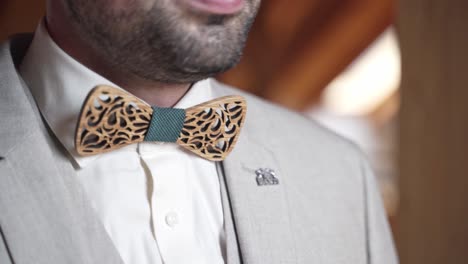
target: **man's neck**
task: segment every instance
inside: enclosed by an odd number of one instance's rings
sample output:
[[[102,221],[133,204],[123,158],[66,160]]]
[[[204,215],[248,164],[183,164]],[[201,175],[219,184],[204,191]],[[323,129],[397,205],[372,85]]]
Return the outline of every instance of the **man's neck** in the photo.
[[[133,84],[126,84],[125,82],[117,83],[118,85],[125,88],[129,92],[138,97],[142,99],[149,104],[153,106],[164,107],[171,107],[175,105],[187,92],[191,86],[190,84],[175,84],[153,83],[140,83],[140,84],[133,82]]]
[[[46,27],[52,39],[56,42],[59,47],[76,60],[90,69],[133,94],[151,105],[161,107],[172,107],[184,96],[191,86],[191,83],[182,83],[184,84],[174,83],[175,84],[157,82],[140,78],[128,72],[123,72],[119,71],[94,54],[91,48],[74,34],[70,32],[70,26],[65,25],[56,21],[49,21],[56,18],[47,17],[46,22]]]

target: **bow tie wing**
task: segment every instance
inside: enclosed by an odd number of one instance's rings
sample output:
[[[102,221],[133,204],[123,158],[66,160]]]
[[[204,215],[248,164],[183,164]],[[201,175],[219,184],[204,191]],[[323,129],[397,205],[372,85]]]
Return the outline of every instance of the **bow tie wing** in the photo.
[[[75,147],[79,155],[86,156],[106,152],[134,143],[143,141],[151,120],[151,116],[153,111],[150,106],[132,95],[120,89],[102,85],[96,87],[89,93],[81,110],[75,136]]]
[[[246,102],[244,98],[240,96],[226,96],[203,103],[186,109],[186,116],[183,127],[177,142],[179,145],[206,159],[214,161],[222,161],[231,152],[238,139],[241,129],[245,120],[246,110]]]
[[[239,96],[226,96],[197,105],[185,110],[179,109],[152,107],[134,96],[120,89],[108,86],[102,85],[96,87],[89,93],[81,110],[75,134],[75,148],[79,155],[86,156],[102,153],[117,149],[127,145],[144,141],[153,141],[176,142],[181,146],[206,159],[214,161],[221,161],[231,152],[238,138],[245,119],[246,109],[246,103],[244,98]]]

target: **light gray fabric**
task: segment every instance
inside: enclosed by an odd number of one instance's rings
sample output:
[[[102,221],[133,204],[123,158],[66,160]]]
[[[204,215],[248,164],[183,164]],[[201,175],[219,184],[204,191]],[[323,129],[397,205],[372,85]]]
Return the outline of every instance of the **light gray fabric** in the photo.
[[[7,249],[6,245],[1,228],[0,230],[0,263],[5,264],[12,264],[8,248]],[[1,163],[1,159],[0,161]]]
[[[218,83],[214,83],[215,96],[234,94],[244,94],[248,103],[247,120],[236,147],[230,155],[217,169],[225,169],[221,181],[226,233],[228,264],[293,263],[361,263],[390,264],[397,263],[395,252],[377,190],[370,171],[360,152],[351,144],[303,117]],[[5,158],[0,161],[0,227],[2,238],[0,242],[0,263],[28,264],[33,263],[123,263],[91,207],[78,183],[72,167],[60,146],[45,128],[27,88],[22,84],[13,64],[11,54],[19,62],[31,36],[16,38],[0,47],[0,156]],[[257,186],[255,171],[258,167],[274,169],[279,180],[279,185]]]
[[[53,138],[49,136],[42,122],[28,90],[22,85],[12,61],[8,43],[0,47],[0,156],[5,157],[0,163],[0,226],[6,246],[15,264],[30,263],[44,264],[57,263],[123,263],[118,254],[77,181],[75,173],[70,163],[56,146]],[[28,39],[15,39],[15,41],[28,41]]]
[[[230,205],[229,196],[224,176],[225,174],[223,166],[221,162],[217,162],[217,171],[220,176],[220,180],[221,196],[222,200],[224,221],[225,237],[224,253],[226,264],[238,264],[242,263],[237,241],[235,227],[233,222],[232,209]]]
[[[224,85],[216,83],[215,97],[230,94],[240,94],[246,97],[248,109],[245,125],[238,142],[233,151],[224,162],[225,176],[242,257],[243,263],[354,263],[392,264],[398,262],[395,250],[378,191],[371,172],[361,152],[354,145],[304,117]],[[255,170],[259,168],[269,168],[275,170],[280,185],[256,186]]]

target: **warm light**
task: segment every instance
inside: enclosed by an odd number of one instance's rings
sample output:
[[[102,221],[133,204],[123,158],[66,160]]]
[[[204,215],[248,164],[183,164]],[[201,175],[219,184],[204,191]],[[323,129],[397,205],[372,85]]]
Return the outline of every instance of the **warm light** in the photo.
[[[396,91],[399,87],[401,76],[401,61],[399,48],[395,31],[393,28],[389,28],[359,57],[325,89],[322,100],[323,106],[326,110],[336,113],[346,115],[362,115],[371,112]]]

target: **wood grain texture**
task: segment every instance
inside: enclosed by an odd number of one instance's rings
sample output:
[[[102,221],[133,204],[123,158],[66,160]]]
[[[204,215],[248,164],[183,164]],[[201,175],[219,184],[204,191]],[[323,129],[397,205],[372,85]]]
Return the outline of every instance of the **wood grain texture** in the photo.
[[[102,85],[91,90],[86,99],[81,110],[75,134],[75,146],[77,153],[83,156],[93,155],[103,153],[117,149],[130,144],[144,141],[145,136],[151,121],[152,110],[151,106],[140,100],[136,97],[120,89],[108,86]]]
[[[468,263],[468,100],[468,48],[468,17],[466,13],[468,9],[468,2],[462,0],[448,1],[426,0],[400,0],[399,31],[402,53],[402,100],[400,138],[400,180],[401,200],[397,234],[399,250],[402,264],[413,264]]]
[[[75,135],[75,146],[77,153],[83,156],[95,155],[118,149],[126,145],[143,142],[151,122],[153,111],[151,106],[123,90],[109,86],[101,85],[91,90],[83,105],[79,118]],[[217,161],[224,160],[234,147],[237,141],[245,119],[247,107],[245,99],[240,96],[224,96],[186,109],[184,124],[177,141],[180,146],[208,160]]]
[[[206,159],[214,161],[219,161],[224,160],[234,147],[240,134],[240,131],[244,123],[247,109],[246,100],[240,96],[224,96],[186,109],[186,116],[184,125],[177,143],[181,146],[198,155]]]

